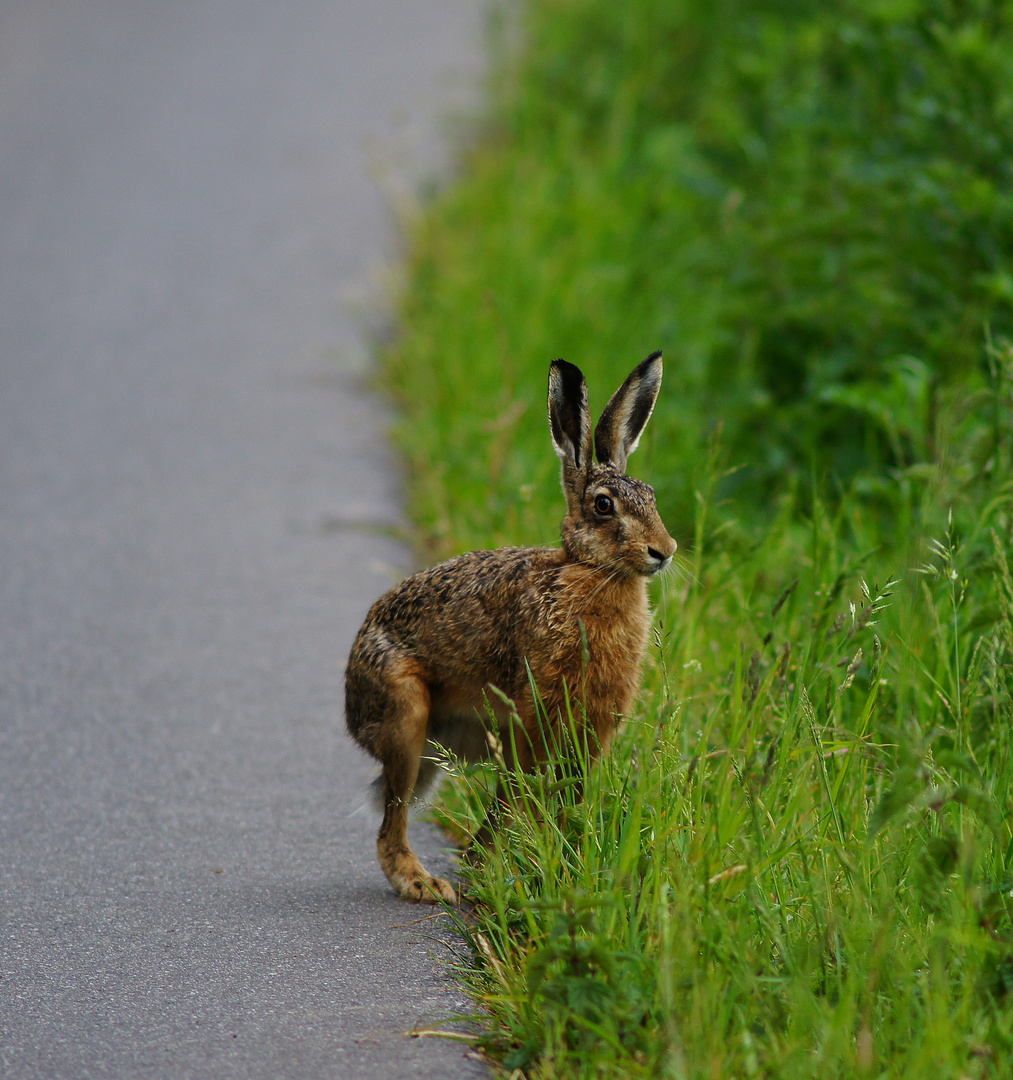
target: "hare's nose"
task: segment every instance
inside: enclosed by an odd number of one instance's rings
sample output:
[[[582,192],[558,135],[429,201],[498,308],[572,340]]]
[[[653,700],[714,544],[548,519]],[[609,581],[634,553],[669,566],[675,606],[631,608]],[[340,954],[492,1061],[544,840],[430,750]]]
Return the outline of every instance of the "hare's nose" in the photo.
[[[655,548],[649,546],[647,550],[649,557],[659,562],[664,562],[668,558]]]

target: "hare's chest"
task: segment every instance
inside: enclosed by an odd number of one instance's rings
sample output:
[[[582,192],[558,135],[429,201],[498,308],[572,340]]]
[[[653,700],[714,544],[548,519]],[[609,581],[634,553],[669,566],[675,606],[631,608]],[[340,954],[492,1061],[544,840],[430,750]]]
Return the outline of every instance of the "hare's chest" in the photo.
[[[599,672],[604,679],[638,679],[649,630],[649,611],[645,601],[642,610],[627,610],[611,621],[589,622],[586,633],[589,664]]]
[[[625,588],[603,586],[594,582],[581,582],[582,588],[563,590],[542,611],[539,629],[545,651],[553,654],[559,662],[568,666],[576,664],[588,675],[603,674],[612,678],[619,672],[638,671],[646,645],[650,624],[650,614],[645,585],[636,579]]]

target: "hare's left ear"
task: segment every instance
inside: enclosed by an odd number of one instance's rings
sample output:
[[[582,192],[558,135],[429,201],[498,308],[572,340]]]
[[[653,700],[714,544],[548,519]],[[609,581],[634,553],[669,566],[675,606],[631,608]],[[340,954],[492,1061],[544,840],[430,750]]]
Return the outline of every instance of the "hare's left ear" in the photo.
[[[570,509],[579,506],[591,470],[591,422],[586,381],[579,368],[559,358],[550,365],[548,385],[548,410],[551,435],[555,450],[562,464],[562,483]]]
[[[660,388],[662,376],[662,353],[658,351],[653,353],[637,366],[612,397],[601,416],[595,430],[595,449],[599,463],[610,465],[621,473],[625,473],[627,459],[635,449],[653,410]]]

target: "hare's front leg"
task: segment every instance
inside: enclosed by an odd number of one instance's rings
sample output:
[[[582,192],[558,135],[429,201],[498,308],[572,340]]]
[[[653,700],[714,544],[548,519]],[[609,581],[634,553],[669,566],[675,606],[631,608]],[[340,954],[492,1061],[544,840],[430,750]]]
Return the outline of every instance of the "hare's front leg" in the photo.
[[[424,681],[417,676],[402,671],[391,680],[387,711],[377,749],[383,767],[384,789],[384,816],[377,840],[378,859],[384,874],[400,897],[411,902],[435,903],[441,899],[451,903],[456,903],[455,891],[448,881],[430,875],[412,851],[407,840],[407,814],[419,773],[421,758],[426,746],[431,695]]]

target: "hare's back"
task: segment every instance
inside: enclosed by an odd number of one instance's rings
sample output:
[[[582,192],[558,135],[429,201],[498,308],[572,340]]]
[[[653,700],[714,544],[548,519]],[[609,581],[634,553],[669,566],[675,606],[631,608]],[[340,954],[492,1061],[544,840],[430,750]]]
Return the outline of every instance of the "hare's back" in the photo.
[[[364,627],[381,632],[392,648],[421,662],[437,680],[449,670],[464,666],[499,667],[511,656],[516,658],[532,612],[539,607],[539,596],[557,572],[561,561],[558,548],[504,548],[470,552],[414,574],[381,597],[370,611]]]

